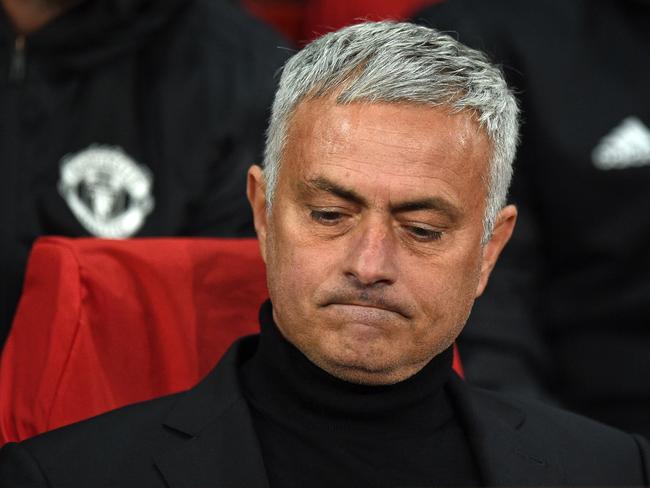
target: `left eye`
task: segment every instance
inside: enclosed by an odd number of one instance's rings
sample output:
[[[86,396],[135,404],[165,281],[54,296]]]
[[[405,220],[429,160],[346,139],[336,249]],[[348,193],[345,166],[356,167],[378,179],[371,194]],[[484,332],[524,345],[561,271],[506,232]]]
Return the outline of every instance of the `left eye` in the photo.
[[[316,210],[311,210],[310,213],[311,218],[317,222],[326,225],[334,225],[338,223],[342,220],[343,216],[341,212],[332,211]]]
[[[443,233],[442,231],[434,230],[429,228],[417,226],[407,226],[406,228],[409,233],[418,240],[423,241],[434,241],[438,240],[442,237]]]

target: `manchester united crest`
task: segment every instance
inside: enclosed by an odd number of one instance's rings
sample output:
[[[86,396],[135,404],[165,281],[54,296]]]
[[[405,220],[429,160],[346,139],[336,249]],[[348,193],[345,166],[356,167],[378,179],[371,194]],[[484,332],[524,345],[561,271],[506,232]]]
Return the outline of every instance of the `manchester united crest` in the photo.
[[[66,156],[61,160],[60,179],[58,187],[60,193],[75,216],[88,232],[97,237],[110,238],[126,238],[136,234],[155,205],[152,193],[153,178],[150,171],[146,166],[138,164],[119,147],[103,145],[93,145],[81,151]]]

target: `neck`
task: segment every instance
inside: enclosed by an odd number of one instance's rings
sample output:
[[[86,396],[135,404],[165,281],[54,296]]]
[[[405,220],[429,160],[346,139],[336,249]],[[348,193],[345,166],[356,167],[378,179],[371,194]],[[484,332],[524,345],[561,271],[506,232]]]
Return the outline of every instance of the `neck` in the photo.
[[[0,0],[0,2],[12,24],[16,32],[21,35],[28,35],[39,30],[51,21],[81,1],[82,0]]]
[[[442,390],[451,372],[452,349],[445,351],[431,361],[415,375],[401,382],[391,385],[367,385],[351,383],[335,377],[321,369],[310,361],[292,344],[283,337],[272,318],[271,303],[266,302],[260,312],[261,335],[257,353],[243,366],[243,380],[249,401],[261,409],[277,413],[278,418],[286,419],[286,411],[293,411],[293,422],[302,423],[316,429],[324,428],[384,430],[389,427],[399,431],[419,431],[422,427],[422,416],[432,416],[431,412],[438,412],[439,419],[431,417],[428,428],[436,428],[448,418],[449,410],[432,408],[444,402]]]

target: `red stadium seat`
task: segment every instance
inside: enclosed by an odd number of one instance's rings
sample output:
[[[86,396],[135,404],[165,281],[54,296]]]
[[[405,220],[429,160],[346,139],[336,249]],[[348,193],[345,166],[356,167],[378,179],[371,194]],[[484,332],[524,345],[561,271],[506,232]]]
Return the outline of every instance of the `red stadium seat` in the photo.
[[[0,360],[0,444],[23,439],[124,405],[189,388],[207,373],[236,338],[256,332],[258,307],[267,296],[265,271],[255,239],[134,239],[130,240],[72,239],[51,237],[38,239],[29,260],[23,293],[11,331]]]

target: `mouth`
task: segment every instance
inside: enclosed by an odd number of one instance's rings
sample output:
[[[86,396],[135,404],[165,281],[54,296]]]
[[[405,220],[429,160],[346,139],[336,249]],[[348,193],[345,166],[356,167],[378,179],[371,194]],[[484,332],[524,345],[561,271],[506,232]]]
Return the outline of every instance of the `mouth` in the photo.
[[[388,315],[396,315],[407,319],[411,317],[399,306],[392,304],[359,301],[353,300],[347,301],[335,301],[325,304],[326,309],[328,307],[345,310],[345,313],[350,314],[372,317],[385,317]]]

